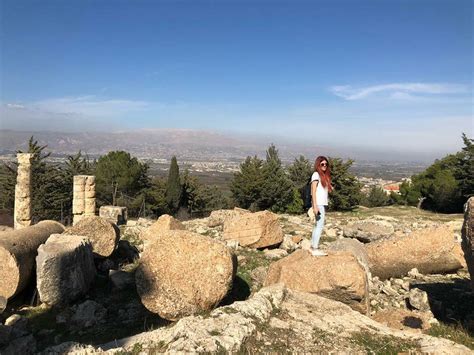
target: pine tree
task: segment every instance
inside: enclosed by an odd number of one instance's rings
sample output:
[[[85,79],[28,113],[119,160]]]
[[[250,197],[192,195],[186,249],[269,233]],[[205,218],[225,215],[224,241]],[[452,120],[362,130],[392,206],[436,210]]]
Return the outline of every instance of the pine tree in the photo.
[[[174,155],[171,160],[168,178],[167,184],[166,195],[166,201],[168,205],[170,211],[174,213],[178,211],[180,205],[182,193],[182,187],[180,181],[179,168],[177,163],[177,159]]]
[[[294,160],[293,164],[288,167],[289,178],[292,182],[294,187],[299,190],[303,188],[309,180],[314,170],[309,161],[304,156],[300,155],[300,157]]]
[[[329,162],[331,169],[332,184],[334,188],[329,197],[329,207],[333,210],[347,211],[355,208],[359,204],[361,196],[360,190],[361,186],[354,175],[349,172],[349,170],[353,162],[351,159],[344,162],[339,158],[329,158]]]
[[[253,210],[257,210],[259,201],[260,201],[262,192],[264,179],[262,169],[263,161],[256,156],[252,157],[248,156],[245,161],[241,163],[239,172],[234,173],[234,177],[231,183],[231,190],[233,198],[239,207]]]
[[[372,186],[370,190],[369,190],[367,194],[362,200],[361,204],[368,207],[377,207],[386,206],[389,202],[389,197],[380,186]]]
[[[292,184],[283,167],[276,148],[272,143],[266,153],[266,160],[262,167],[263,183],[263,188],[261,194],[261,198],[258,204],[259,209],[263,210],[268,209],[277,212],[284,212],[293,200],[293,193]]]

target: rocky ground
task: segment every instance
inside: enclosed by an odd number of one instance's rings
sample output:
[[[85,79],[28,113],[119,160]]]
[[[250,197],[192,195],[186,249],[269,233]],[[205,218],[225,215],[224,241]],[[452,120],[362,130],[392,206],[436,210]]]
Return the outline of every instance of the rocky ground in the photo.
[[[120,351],[138,353],[145,349],[157,351],[242,351],[246,352],[269,351],[330,351],[395,353],[409,350],[426,351],[434,349],[441,353],[463,353],[468,349],[440,339],[444,337],[474,350],[474,310],[468,272],[464,269],[450,275],[423,275],[414,269],[405,277],[381,281],[375,277],[370,279],[370,317],[364,316],[343,304],[312,295],[272,287],[262,288],[270,264],[296,250],[309,248],[312,224],[307,216],[283,215],[278,218],[284,233],[284,240],[279,248],[260,250],[245,248],[232,241],[224,241],[222,225],[214,223],[207,218],[183,222],[188,230],[223,241],[238,257],[238,269],[232,290],[217,309],[208,314],[186,317],[177,322],[170,323],[147,311],[142,305],[135,289],[133,275],[138,262],[132,262],[134,253],[142,250],[143,245],[138,233],[153,222],[146,220],[132,221],[122,229],[122,248],[111,257],[101,261],[94,286],[86,298],[71,307],[58,309],[35,305],[34,286],[9,304],[1,316],[15,330],[17,339],[34,336],[37,352],[48,348],[53,352],[59,353],[73,349],[86,349],[85,344],[100,345],[105,350],[120,347]],[[407,207],[385,207],[387,208],[362,209],[348,213],[328,213],[326,226],[320,247],[325,248],[338,239],[355,238],[365,242],[386,238],[392,235],[403,235],[419,229],[448,224],[452,228],[453,236],[459,239],[463,216],[434,214]],[[0,348],[2,339],[3,326],[0,330]]]

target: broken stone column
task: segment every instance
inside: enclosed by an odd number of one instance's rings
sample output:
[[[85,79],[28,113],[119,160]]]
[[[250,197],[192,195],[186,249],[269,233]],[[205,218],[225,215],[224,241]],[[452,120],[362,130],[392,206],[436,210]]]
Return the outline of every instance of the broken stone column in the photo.
[[[19,229],[30,226],[32,217],[31,210],[32,180],[31,161],[34,154],[28,153],[18,153],[17,158],[18,162],[17,179],[15,190],[14,217],[14,228]]]
[[[79,235],[87,237],[91,242],[94,254],[99,257],[109,257],[115,249],[120,238],[120,231],[116,225],[103,218],[96,216],[88,216],[83,218],[75,225],[67,229],[63,234],[70,235]]]
[[[91,243],[85,236],[54,234],[49,237],[47,241],[38,248],[38,254],[36,258],[37,289],[42,302],[51,305],[57,305],[66,304],[86,294],[90,287],[96,274]]]
[[[96,201],[95,198],[95,176],[85,175],[76,175],[73,179],[73,225],[77,224],[83,217],[88,216],[94,216],[95,214]]]
[[[18,230],[7,231],[0,233],[0,296],[9,299],[27,286],[34,268],[37,251],[38,247],[46,241],[51,234],[64,232],[64,226],[56,221],[42,221],[37,224]]]

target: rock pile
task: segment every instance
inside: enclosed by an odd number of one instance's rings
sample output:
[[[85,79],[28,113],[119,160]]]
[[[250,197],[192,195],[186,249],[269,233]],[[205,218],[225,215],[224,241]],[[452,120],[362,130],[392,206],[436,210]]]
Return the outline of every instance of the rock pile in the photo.
[[[464,207],[465,211],[464,218],[464,222],[462,228],[462,247],[467,265],[469,272],[471,276],[471,284],[474,291],[474,197],[471,197],[466,203]]]

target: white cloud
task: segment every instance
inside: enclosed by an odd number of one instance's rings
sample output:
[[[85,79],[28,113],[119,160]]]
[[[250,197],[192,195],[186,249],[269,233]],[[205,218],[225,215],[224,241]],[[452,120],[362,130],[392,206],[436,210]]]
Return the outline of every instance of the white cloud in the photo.
[[[347,100],[359,100],[367,98],[374,95],[388,95],[388,97],[395,99],[412,99],[418,97],[415,95],[428,95],[451,94],[460,94],[469,92],[469,88],[467,85],[443,83],[433,83],[429,84],[421,83],[391,83],[364,87],[354,87],[350,85],[338,86],[333,86],[329,89],[332,93]]]
[[[120,99],[101,99],[95,96],[88,95],[90,96],[69,97],[48,99],[34,102],[28,105],[31,109],[54,113],[78,115],[90,117],[113,117],[135,111],[141,111],[145,109],[149,106],[149,102]]]

